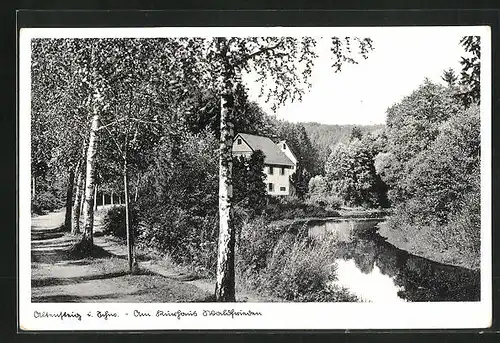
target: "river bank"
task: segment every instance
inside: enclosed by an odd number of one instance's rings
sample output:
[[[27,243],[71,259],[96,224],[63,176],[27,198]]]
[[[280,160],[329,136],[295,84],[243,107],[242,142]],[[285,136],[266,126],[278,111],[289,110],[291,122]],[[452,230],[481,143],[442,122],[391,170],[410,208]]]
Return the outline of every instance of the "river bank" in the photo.
[[[404,250],[414,255],[418,256],[440,263],[465,268],[472,270],[480,270],[480,260],[466,256],[460,252],[457,248],[441,249],[437,249],[429,240],[425,238],[426,234],[423,230],[410,236],[401,231],[395,229],[391,229],[387,222],[385,221],[378,224],[378,234],[387,240],[387,242],[402,250]]]

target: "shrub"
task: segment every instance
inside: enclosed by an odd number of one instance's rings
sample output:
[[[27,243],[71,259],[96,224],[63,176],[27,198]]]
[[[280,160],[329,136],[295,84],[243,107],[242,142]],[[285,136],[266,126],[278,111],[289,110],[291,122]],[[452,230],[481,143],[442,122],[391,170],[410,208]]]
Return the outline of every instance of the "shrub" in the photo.
[[[267,266],[267,262],[271,255],[273,249],[280,237],[284,233],[284,229],[276,225],[269,224],[268,222],[261,217],[259,217],[243,225],[240,236],[238,240],[237,251],[237,259],[236,261],[237,269],[243,272],[252,274],[260,271]]]
[[[333,258],[330,240],[316,241],[302,238],[294,234],[287,232],[285,228],[270,224],[260,217],[244,226],[238,244],[236,264],[238,273],[248,286],[286,300],[301,302],[328,301],[357,301],[357,298],[344,289],[331,285],[336,277],[336,266],[332,263]]]
[[[327,284],[335,278],[335,270],[336,266],[332,264],[332,259],[327,249],[321,249],[325,246],[321,244],[314,244],[305,240],[297,240],[290,235],[285,235],[279,242],[275,248],[272,257],[266,269],[265,276],[264,287],[270,290],[273,295],[292,301],[299,301],[308,297],[327,288]]]
[[[124,205],[116,205],[106,211],[103,221],[103,232],[120,238],[126,238],[126,226],[125,217],[126,211]],[[129,206],[130,213],[129,222],[130,226],[134,232],[135,236],[137,233],[137,209],[133,206]]]
[[[311,194],[307,200],[306,199],[306,203],[313,206],[317,206],[328,209],[333,210],[341,209],[339,208],[343,205],[343,200],[337,196],[333,195],[317,194]]]
[[[31,208],[33,213],[40,214],[53,211],[60,208],[64,207],[64,200],[60,199],[50,191],[45,191],[36,195],[35,199],[32,199]]]
[[[293,197],[288,197],[286,198],[269,198],[268,204],[264,213],[269,220],[273,220],[292,219],[308,217],[334,217],[339,215],[339,213],[330,208],[325,208],[323,207],[308,201],[304,201]]]

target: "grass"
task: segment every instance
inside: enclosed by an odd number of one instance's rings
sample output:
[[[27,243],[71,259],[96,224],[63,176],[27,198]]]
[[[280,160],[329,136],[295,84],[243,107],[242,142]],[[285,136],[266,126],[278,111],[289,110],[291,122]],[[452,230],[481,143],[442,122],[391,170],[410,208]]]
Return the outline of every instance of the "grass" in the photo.
[[[261,220],[255,223],[250,223],[243,228],[242,237],[237,250],[237,262],[238,278],[243,287],[286,301],[301,302],[317,302],[360,301],[357,297],[351,294],[345,289],[330,285],[336,278],[336,267],[334,255],[331,247],[334,243],[335,237],[328,239],[315,240],[291,233],[281,232],[274,226]]]
[[[463,267],[469,269],[476,270],[480,268],[480,256],[479,251],[470,247],[470,240],[460,240],[455,237],[451,237],[450,233],[454,230],[448,226],[437,227],[427,226],[418,227],[389,221],[384,223],[380,223],[378,233],[382,236],[386,238],[388,242],[400,249],[405,250],[415,255],[423,257],[440,263]]]

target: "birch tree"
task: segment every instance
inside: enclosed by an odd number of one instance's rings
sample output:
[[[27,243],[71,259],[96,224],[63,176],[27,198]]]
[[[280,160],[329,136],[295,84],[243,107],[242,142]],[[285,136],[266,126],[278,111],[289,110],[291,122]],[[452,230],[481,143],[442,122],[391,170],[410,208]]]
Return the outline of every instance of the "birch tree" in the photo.
[[[31,111],[32,145],[32,165],[33,187],[36,183],[36,178],[45,174],[49,168],[54,170],[56,175],[67,175],[66,208],[65,226],[68,231],[71,227],[71,216],[73,191],[80,149],[80,143],[84,138],[83,132],[87,129],[80,119],[79,102],[81,102],[81,94],[75,81],[75,71],[74,56],[69,48],[71,40],[57,39],[35,39],[32,43],[32,93]],[[36,188],[32,187],[35,195]]]
[[[220,148],[219,171],[219,231],[217,273],[215,295],[217,301],[230,302],[235,300],[234,259],[235,233],[232,210],[232,144],[234,136],[234,120],[235,116],[234,97],[235,89],[241,81],[242,73],[253,73],[258,76],[257,81],[261,83],[261,95],[271,102],[273,110],[289,101],[300,100],[305,92],[311,85],[309,81],[314,63],[318,55],[315,50],[317,39],[310,37],[251,37],[247,38],[229,37],[217,37],[200,45],[195,42],[186,45],[186,49],[198,55],[203,62],[208,64],[208,74],[211,74],[213,82],[207,81],[207,85],[212,85],[220,95]],[[352,38],[347,37],[343,39],[331,38],[331,51],[334,57],[332,65],[335,71],[340,71],[343,63],[358,63],[352,56],[358,53],[365,58],[372,48],[372,41],[368,38]]]

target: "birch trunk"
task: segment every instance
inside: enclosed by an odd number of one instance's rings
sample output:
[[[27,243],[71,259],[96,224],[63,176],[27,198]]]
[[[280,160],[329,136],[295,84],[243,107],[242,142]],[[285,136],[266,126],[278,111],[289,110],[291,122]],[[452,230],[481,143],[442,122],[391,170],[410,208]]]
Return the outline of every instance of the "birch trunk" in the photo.
[[[80,195],[81,199],[80,200],[80,213],[83,213],[83,208],[85,200],[85,189],[86,185],[85,174],[85,170],[82,172],[84,173],[83,176],[82,187],[82,191]]]
[[[85,254],[89,255],[92,253],[93,243],[93,235],[94,213],[93,206],[95,178],[95,166],[98,141],[98,132],[100,119],[98,114],[94,114],[93,116],[87,152],[86,164],[85,191],[85,198],[83,210],[83,236],[81,244],[82,250]]]
[[[232,215],[232,146],[234,134],[232,120],[233,98],[232,91],[233,87],[232,80],[233,73],[227,61],[227,56],[228,50],[226,38],[219,38],[220,50],[223,59],[226,61],[224,73],[224,90],[221,96],[220,139],[219,178],[219,233],[218,248],[217,271],[215,295],[215,300],[222,302],[235,302],[235,296],[234,247],[235,245],[235,233]]]
[[[74,234],[78,234],[80,231],[80,217],[81,209],[80,205],[81,201],[81,195],[83,192],[83,182],[84,172],[82,162],[79,162],[76,169],[77,180],[75,192],[74,203],[72,210],[72,221],[71,232]]]
[[[98,187],[99,186],[95,185],[94,190],[94,199],[93,210],[96,211],[97,209],[97,199]]]
[[[114,205],[114,193],[112,190],[111,195],[111,205]]]
[[[33,200],[36,196],[36,179],[34,175],[32,178],[32,198]]]
[[[72,208],[73,194],[74,182],[76,165],[75,167],[70,169],[68,180],[67,192],[66,197],[66,203],[65,222],[64,227],[65,225],[65,230],[71,230],[72,222]]]
[[[134,238],[133,231],[130,227],[129,216],[130,216],[129,207],[128,183],[128,171],[127,160],[125,156],[123,171],[124,190],[125,212],[125,219],[127,239],[129,270],[131,274],[133,271],[135,262],[134,257]],[[126,144],[125,146],[125,155],[126,153]]]
[[[134,202],[137,202],[138,197],[139,183],[139,178],[138,181],[137,181],[135,189]]]
[[[102,206],[106,205],[105,204],[105,194],[106,193],[102,192]]]

